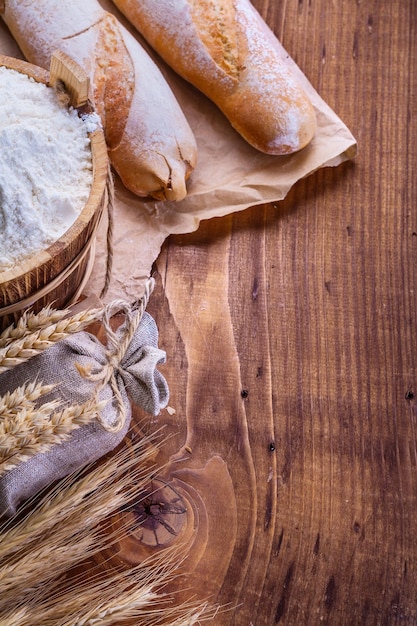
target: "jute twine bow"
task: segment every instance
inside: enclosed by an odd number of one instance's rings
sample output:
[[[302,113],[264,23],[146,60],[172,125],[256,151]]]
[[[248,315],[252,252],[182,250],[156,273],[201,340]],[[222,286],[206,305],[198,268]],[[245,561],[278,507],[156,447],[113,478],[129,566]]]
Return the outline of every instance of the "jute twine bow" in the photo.
[[[146,283],[143,298],[131,306],[123,301],[116,300],[107,305],[103,312],[101,320],[107,337],[107,348],[105,352],[106,364],[97,372],[85,372],[84,376],[88,379],[99,383],[96,389],[96,398],[109,383],[117,408],[117,417],[115,422],[110,424],[103,419],[100,413],[96,416],[99,422],[108,432],[119,432],[123,427],[127,417],[125,404],[117,382],[116,375],[123,370],[121,363],[132,339],[139,325],[154,287],[155,282],[153,278],[149,278]],[[123,328],[123,334],[114,332],[111,326],[111,319],[114,314],[120,312],[125,314],[125,322]]]

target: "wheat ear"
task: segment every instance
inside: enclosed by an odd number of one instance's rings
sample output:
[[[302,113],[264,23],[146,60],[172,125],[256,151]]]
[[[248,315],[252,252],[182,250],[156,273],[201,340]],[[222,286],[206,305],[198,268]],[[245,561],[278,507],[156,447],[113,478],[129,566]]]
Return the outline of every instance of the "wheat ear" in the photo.
[[[42,597],[36,602],[28,602],[10,615],[10,607],[0,621],[1,626],[32,626],[36,623],[45,626],[114,626],[121,623],[139,626],[192,626],[212,619],[216,612],[205,603],[189,602],[173,604],[174,598],[162,594],[159,588],[168,582],[176,572],[177,562],[167,554],[163,568],[154,562],[147,566],[139,566],[96,581],[88,580],[88,584],[73,586],[66,591],[61,589],[52,597]]]
[[[90,497],[86,497],[82,506],[74,508],[57,524],[50,528],[45,524],[44,532],[34,540],[21,544],[19,549],[7,555],[0,560],[0,611],[8,606],[10,602],[19,603],[28,593],[28,581],[30,580],[29,593],[33,593],[33,588],[40,588],[69,568],[117,542],[123,532],[121,527],[116,534],[106,531],[106,520],[113,514],[125,506],[133,498],[139,500],[151,477],[150,471],[142,468],[129,474],[129,485],[121,477],[113,484],[99,485],[92,483],[93,492]]]
[[[154,456],[154,449],[146,436],[129,447],[125,447],[114,456],[111,462],[97,464],[92,468],[88,466],[83,470],[60,481],[55,488],[51,490],[15,525],[6,522],[0,529],[0,559],[10,558],[12,554],[25,548],[26,544],[38,543],[57,528],[64,533],[74,532],[71,524],[87,527],[86,520],[99,519],[99,513],[95,510],[95,506],[100,511],[110,510],[109,496],[116,497],[129,485],[131,493],[135,488],[135,482],[146,478],[148,469],[142,465]],[[126,472],[131,472],[128,485],[126,485]],[[116,509],[124,497],[120,495],[121,500],[113,505]]]
[[[31,408],[34,402],[54,389],[55,385],[45,385],[38,381],[30,381],[12,391],[13,392],[8,391],[2,396],[0,396],[0,422],[6,418],[14,416],[21,410],[25,408]]]
[[[80,506],[67,508],[66,514],[51,526],[48,519],[41,534],[35,532],[34,541],[25,541],[18,550],[2,559],[0,570],[0,625],[3,617],[7,621],[10,607],[25,607],[26,611],[17,619],[18,611],[14,612],[15,617],[14,626],[28,626],[36,623],[71,626],[117,623],[119,619],[128,617],[143,618],[145,622],[155,626],[160,623],[154,605],[157,591],[160,602],[160,586],[166,582],[179,563],[173,552],[157,555],[120,577],[106,583],[107,596],[99,584],[86,585],[77,590],[72,587],[68,590],[68,599],[64,597],[60,587],[56,597],[48,592],[57,587],[56,582],[70,567],[109,546],[128,530],[120,527],[114,536],[106,532],[102,522],[134,498],[139,501],[153,473],[143,465],[146,458],[154,455],[154,449],[149,446],[144,449],[144,441],[135,444],[131,450],[124,450],[104,466],[117,467],[117,471],[107,472],[99,468],[85,476],[89,483],[89,495],[82,488]],[[79,487],[79,482],[72,484],[67,480],[56,487],[56,495],[66,496]],[[27,518],[29,524],[37,514],[35,509]],[[7,542],[7,532],[2,538],[1,545]],[[49,512],[53,517],[56,509],[53,505]],[[11,530],[16,534],[21,522]],[[125,581],[130,581],[128,590]]]
[[[64,576],[71,571],[71,567],[117,542],[126,534],[128,528],[118,527],[111,533],[106,525],[112,514],[134,501],[139,502],[155,472],[148,462],[154,458],[155,446],[145,437],[121,449],[108,460],[73,476],[62,480],[39,503],[35,503],[28,514],[16,520],[14,524],[7,523],[0,535],[0,626],[32,626],[37,623],[46,626],[111,626],[131,620],[135,626],[190,626],[209,619],[210,612],[200,605],[175,604],[175,597],[169,597],[162,592],[163,587],[176,575],[183,559],[178,548],[154,553],[138,566],[113,575],[100,573],[100,577],[90,576],[78,582],[69,576],[67,585]]]
[[[12,324],[0,333],[0,349],[13,341],[19,339],[28,334],[49,326],[56,323],[63,318],[70,314],[69,309],[55,310],[49,305],[42,309],[39,313],[35,313],[26,311],[19,319],[16,324]]]
[[[9,342],[10,336],[10,332],[4,346],[0,348],[0,374],[15,366],[40,353],[54,344],[72,334],[82,330],[91,323],[98,318],[101,313],[101,309],[94,309],[92,310],[82,311],[69,317],[65,317],[53,323],[49,323],[33,329],[28,325],[25,332],[19,337],[13,337]]]
[[[51,447],[68,439],[72,431],[79,428],[95,419],[98,413],[104,406],[103,402],[98,403],[95,398],[80,405],[75,405],[58,410],[60,402],[54,401],[45,403],[38,407],[24,407],[15,414],[0,420],[0,476],[20,463],[26,461],[34,455],[48,451]]]
[[[22,598],[16,606],[24,606],[26,610],[20,617],[16,611],[13,626],[31,626],[35,622],[43,625],[64,626],[111,626],[129,620],[136,626],[190,626],[213,618],[217,611],[205,603],[187,602],[174,603],[175,597],[161,592],[162,588],[177,575],[182,558],[178,549],[167,549],[153,555],[140,564],[127,570],[103,576],[103,573],[78,582],[70,579],[68,583],[54,584],[52,593],[47,591],[51,587],[43,586],[42,591],[31,598]],[[8,592],[8,602],[4,602],[4,613],[0,612],[0,624],[3,626],[2,615],[8,620],[11,596]]]
[[[37,313],[26,311],[15,324],[11,324],[10,326],[0,333],[0,348],[4,347],[14,341],[22,338],[27,335],[49,327],[56,324],[65,318],[74,317],[71,313],[71,309],[54,309],[51,305],[47,305]],[[103,310],[96,308],[85,311],[92,317],[92,321],[99,318]]]
[[[85,476],[83,480],[72,483],[70,478],[62,480],[50,496],[51,500],[41,504],[40,509],[44,509],[39,519],[37,508],[15,526],[2,534],[0,543],[2,553],[0,561],[0,615],[12,603],[16,606],[37,589],[37,593],[52,580],[79,562],[111,545],[118,538],[104,532],[103,522],[133,498],[139,499],[151,477],[151,470],[143,464],[154,452],[149,445],[145,449],[143,441],[134,446],[136,452],[124,451],[115,457],[117,461],[99,466]],[[78,499],[74,501],[74,493],[79,490]],[[112,472],[102,471],[110,467]],[[114,471],[114,464],[119,471]]]

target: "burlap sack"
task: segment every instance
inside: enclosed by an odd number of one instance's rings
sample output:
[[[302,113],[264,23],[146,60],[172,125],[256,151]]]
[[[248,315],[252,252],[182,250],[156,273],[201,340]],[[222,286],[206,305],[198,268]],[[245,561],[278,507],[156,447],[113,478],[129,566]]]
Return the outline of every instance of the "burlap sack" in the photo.
[[[96,420],[72,432],[70,439],[54,446],[51,450],[34,456],[5,472],[0,478],[0,517],[15,515],[18,505],[46,486],[104,455],[116,447],[123,439],[129,427],[131,419],[131,406],[129,398],[147,412],[156,415],[168,403],[168,387],[164,378],[157,369],[158,364],[165,362],[165,352],[157,348],[158,332],[154,319],[145,312],[120,362],[111,364],[105,347],[92,335],[86,332],[79,332],[57,343],[42,353],[0,375],[0,395],[13,390],[27,382],[37,379],[45,384],[57,384],[56,388],[50,393],[42,397],[42,404],[56,398],[68,405],[81,404],[93,397],[97,387],[96,381],[82,375],[82,371],[100,372],[109,367],[113,367],[113,381],[121,395],[124,409],[123,424],[117,432],[111,431],[120,416],[119,407],[110,384],[106,384],[99,392],[99,399],[108,401],[100,414],[101,424]],[[124,331],[122,326],[117,332],[122,336]]]

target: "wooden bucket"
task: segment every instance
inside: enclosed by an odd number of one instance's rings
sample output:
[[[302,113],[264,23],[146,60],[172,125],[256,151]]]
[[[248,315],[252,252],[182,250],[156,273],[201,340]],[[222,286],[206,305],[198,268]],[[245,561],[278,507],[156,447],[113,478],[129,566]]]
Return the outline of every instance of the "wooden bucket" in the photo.
[[[96,130],[89,134],[91,145],[93,169],[93,182],[88,200],[77,219],[61,238],[47,248],[15,267],[0,272],[0,331],[19,318],[26,309],[37,311],[49,304],[58,309],[65,308],[77,300],[88,278],[94,260],[95,236],[106,201],[107,196],[106,189],[108,177],[108,156],[103,130]],[[0,55],[0,65],[26,74],[38,81],[47,85],[51,85],[52,67],[50,72],[21,60]],[[81,69],[71,59],[67,59],[70,64],[61,67],[66,78],[59,76],[66,87],[71,78],[75,85],[81,85],[86,94],[88,90],[88,79]],[[60,64],[65,55],[57,52]]]

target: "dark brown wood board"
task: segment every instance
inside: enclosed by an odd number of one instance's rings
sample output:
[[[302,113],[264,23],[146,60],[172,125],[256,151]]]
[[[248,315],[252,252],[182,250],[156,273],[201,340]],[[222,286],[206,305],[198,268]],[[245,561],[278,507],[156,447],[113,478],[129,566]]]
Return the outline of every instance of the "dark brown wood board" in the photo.
[[[190,554],[183,583],[199,598],[208,597],[231,608],[214,619],[219,626],[409,625],[417,623],[417,339],[417,105],[417,3],[413,0],[253,0],[258,9],[317,90],[353,132],[359,144],[356,161],[319,171],[296,184],[284,201],[203,223],[195,234],[169,237],[157,262],[157,285],[149,307],[159,326],[161,344],[169,356],[163,370],[170,384],[172,415],[164,411],[152,427],[164,424],[171,436],[163,451],[169,464],[166,475],[194,515],[189,537]]]
[[[295,184],[285,200],[204,222],[194,234],[169,236],[155,265],[156,288],[147,307],[157,323],[168,362],[160,367],[170,386],[170,406],[153,419],[136,412],[138,430],[164,433],[166,437],[156,458],[165,468],[153,485],[158,518],[124,536],[103,557],[99,567],[135,563],[167,546],[184,545],[187,551],[180,578],[171,584],[178,604],[184,598],[223,606],[212,622],[217,626],[417,626],[417,0],[252,0],[254,4],[318,92],[348,126],[359,142],[356,159],[335,168],[322,169]]]

